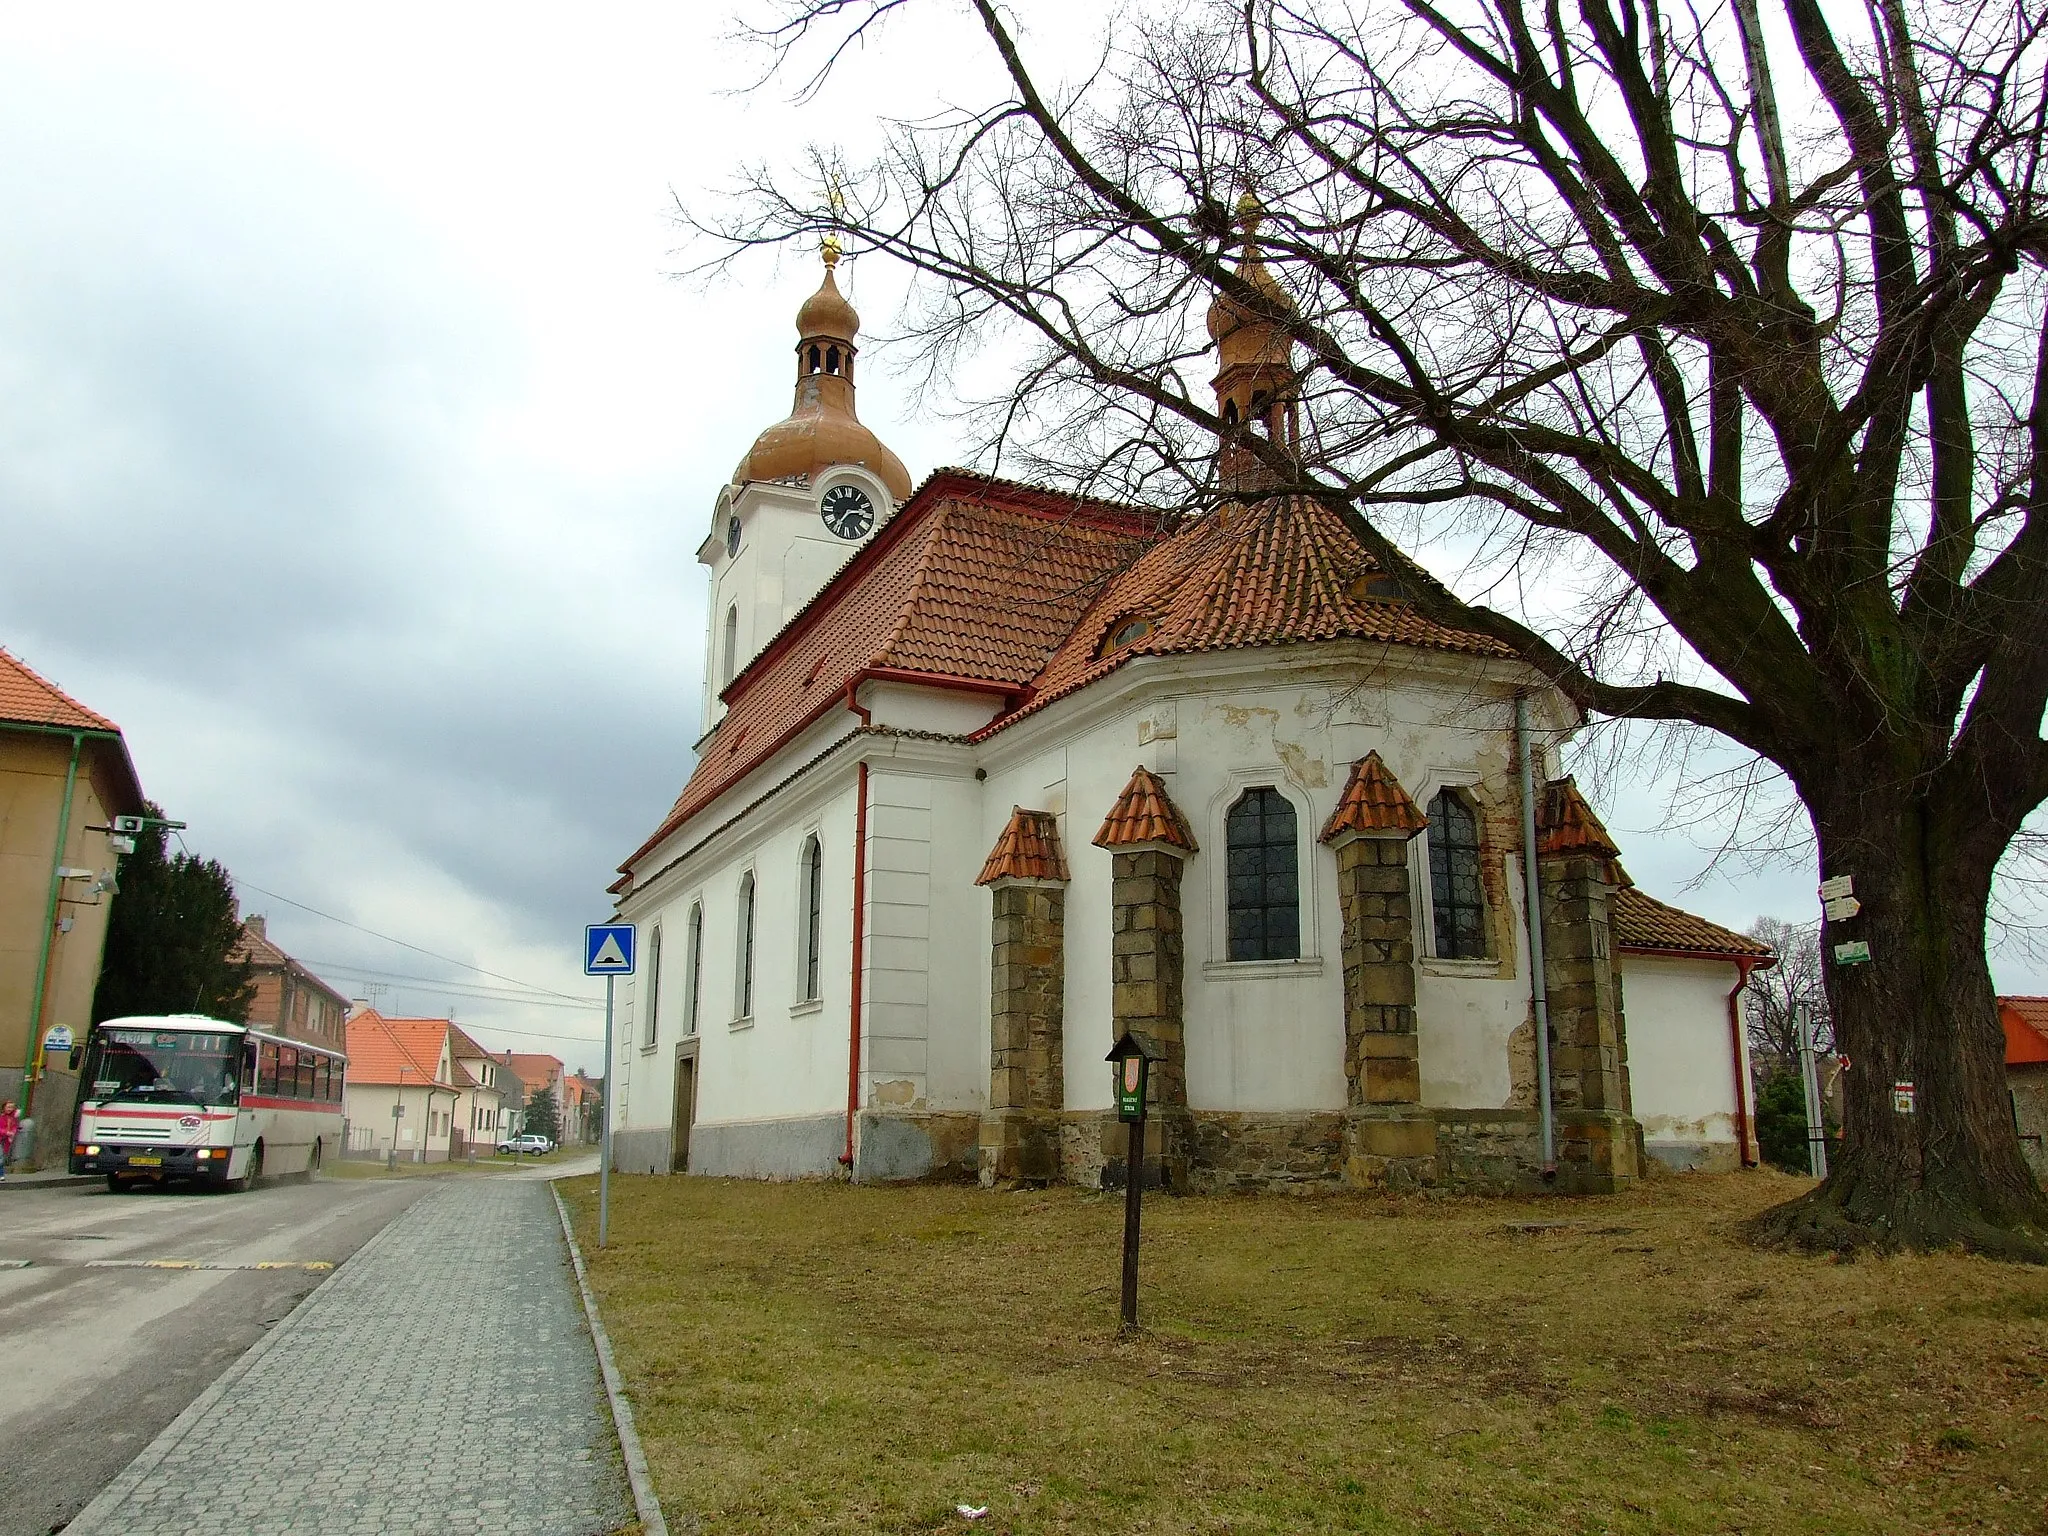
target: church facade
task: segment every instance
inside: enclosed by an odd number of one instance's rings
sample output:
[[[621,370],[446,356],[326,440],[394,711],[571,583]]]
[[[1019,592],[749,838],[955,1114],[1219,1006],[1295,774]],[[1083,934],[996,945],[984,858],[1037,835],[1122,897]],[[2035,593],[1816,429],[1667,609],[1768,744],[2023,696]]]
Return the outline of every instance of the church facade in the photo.
[[[720,494],[699,557],[711,573],[703,740],[681,795],[611,888],[620,916],[641,925],[641,973],[624,988],[612,1064],[615,1164],[624,1171],[877,1180],[936,1177],[1116,1184],[1129,1176],[1104,1053],[1128,1029],[1159,1044],[1145,1177],[1186,1190],[1287,1183],[1606,1190],[1640,1178],[1648,1156],[1675,1167],[1733,1167],[1754,1160],[1738,987],[1767,950],[1635,889],[1610,835],[1557,764],[1579,714],[1498,641],[1426,619],[1325,508],[1262,491],[1254,434],[1284,448],[1298,431],[1289,345],[1271,318],[1219,300],[1209,319],[1220,357],[1222,508],[1187,519],[945,469],[916,484],[854,412],[858,319],[837,288],[829,245],[824,285],[799,311],[795,408],[757,440]],[[1243,272],[1284,305],[1248,242]]]

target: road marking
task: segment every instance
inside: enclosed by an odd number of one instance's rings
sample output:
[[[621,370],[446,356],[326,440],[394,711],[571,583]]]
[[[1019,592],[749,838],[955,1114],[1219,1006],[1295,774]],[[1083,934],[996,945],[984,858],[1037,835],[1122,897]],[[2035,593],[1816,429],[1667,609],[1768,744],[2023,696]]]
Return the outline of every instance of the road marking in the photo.
[[[245,1263],[235,1263],[174,1259],[102,1259],[83,1261],[74,1266],[60,1265],[56,1267],[83,1267],[103,1269],[146,1269],[184,1271],[266,1271],[293,1270],[311,1272],[331,1271],[336,1266],[330,1261],[260,1261]]]
[[[30,1267],[31,1261],[27,1259],[0,1259],[0,1269],[22,1269]]]

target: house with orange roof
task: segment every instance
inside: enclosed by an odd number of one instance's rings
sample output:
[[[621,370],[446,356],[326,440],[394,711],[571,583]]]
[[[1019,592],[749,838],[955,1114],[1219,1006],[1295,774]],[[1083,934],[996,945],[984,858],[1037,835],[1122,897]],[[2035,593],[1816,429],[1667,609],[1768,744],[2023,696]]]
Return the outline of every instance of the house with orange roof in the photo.
[[[514,1073],[465,1031],[450,1021],[448,1031],[454,1077],[459,1091],[453,1117],[455,1129],[450,1148],[451,1157],[490,1155],[500,1141],[516,1133],[516,1118],[523,1105],[523,1089]]]
[[[550,1054],[511,1052],[500,1052],[496,1059],[511,1072],[519,1085],[520,1103],[519,1130],[526,1130],[525,1103],[536,1094],[545,1093],[554,1100],[558,1142],[566,1140],[568,1092],[564,1085],[565,1065],[560,1059]]]
[[[89,1024],[112,903],[118,892],[116,845],[109,842],[110,817],[143,813],[143,794],[122,733],[114,722],[70,696],[5,650],[0,650],[0,1100],[15,1100],[25,1118],[63,1126],[44,1143],[62,1153],[77,1092],[67,1050],[44,1056],[43,1045],[54,1034],[82,1043]],[[17,1150],[26,1167],[35,1165],[33,1129]]]
[[[1218,354],[1215,498],[1174,514],[942,468],[917,485],[855,413],[858,325],[827,247],[823,283],[798,311],[792,413],[760,434],[716,497],[698,554],[711,583],[701,742],[675,804],[624,862],[610,894],[642,934],[639,974],[622,983],[608,1082],[620,1170],[872,1180],[955,1176],[1116,1186],[1134,1175],[1193,1190],[1282,1183],[1612,1191],[1641,1177],[1645,1154],[1678,1168],[1735,1167],[1754,1161],[1739,978],[1773,958],[1760,945],[1636,890],[1607,831],[1561,767],[1581,713],[1487,626],[1415,601],[1428,576],[1406,559],[1373,555],[1335,512],[1280,488],[1306,427],[1284,291],[1265,269],[1249,224],[1240,272],[1261,302],[1218,296],[1206,318]],[[1127,1029],[1159,1044],[1147,1166],[1129,1170],[1103,1053]]]
[[[248,964],[255,992],[244,1022],[328,1049],[345,1050],[349,999],[281,948],[268,936],[266,917],[258,913],[244,920],[240,939],[231,958]]]
[[[348,1156],[391,1158],[414,1162],[444,1161],[449,1159],[457,1104],[461,1100],[448,1019],[390,1018],[366,1006],[355,1009],[346,1021],[348,1064],[345,1091]]]
[[[2048,1179],[2048,1150],[2044,1150],[2044,1137],[2048,1137],[2048,997],[2012,996],[1998,998],[2000,1020],[2005,1035],[2007,1084],[2024,1155],[2036,1179]]]

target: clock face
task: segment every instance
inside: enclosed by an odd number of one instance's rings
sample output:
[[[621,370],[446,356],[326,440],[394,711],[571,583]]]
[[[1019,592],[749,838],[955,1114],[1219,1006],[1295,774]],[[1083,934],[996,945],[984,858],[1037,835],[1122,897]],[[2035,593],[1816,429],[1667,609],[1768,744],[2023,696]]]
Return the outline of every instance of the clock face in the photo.
[[[729,557],[736,555],[740,548],[742,536],[741,520],[735,515],[729,519],[726,532]]]
[[[851,540],[862,538],[873,528],[875,520],[874,504],[866,492],[856,484],[841,483],[827,488],[820,500],[820,515],[827,527],[840,538]]]

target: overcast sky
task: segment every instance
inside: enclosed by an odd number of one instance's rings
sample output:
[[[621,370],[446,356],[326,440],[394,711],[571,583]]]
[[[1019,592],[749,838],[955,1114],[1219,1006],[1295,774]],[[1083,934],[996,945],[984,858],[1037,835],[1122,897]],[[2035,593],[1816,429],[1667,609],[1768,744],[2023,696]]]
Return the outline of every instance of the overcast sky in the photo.
[[[964,95],[964,26],[895,27],[845,85],[798,109],[780,94],[740,92],[761,61],[724,40],[726,5],[439,6],[30,5],[9,0],[0,24],[0,644],[124,727],[147,792],[189,825],[188,846],[228,864],[276,939],[352,994],[381,979],[386,1011],[454,1014],[492,1045],[547,1050],[596,1071],[602,1025],[576,957],[581,924],[606,916],[612,868],[657,822],[688,771],[703,637],[704,575],[693,559],[713,496],[754,434],[788,409],[793,311],[817,280],[811,258],[760,259],[711,284],[685,282],[671,196],[712,197],[743,158],[793,159],[806,143],[872,144],[877,111],[911,112],[939,79]],[[1725,872],[1688,891],[1712,838],[1668,834],[1654,783],[1609,795],[1632,873],[1650,891],[1739,926],[1763,911],[1803,918],[1812,904],[1810,871]],[[860,411],[919,476],[958,455],[874,347]],[[899,289],[874,261],[842,269],[872,329],[887,325]],[[471,995],[507,979],[566,995],[558,1008]],[[2008,957],[2004,987],[2048,992],[2041,970]],[[1063,43],[1056,11],[1029,10],[1046,47]]]

